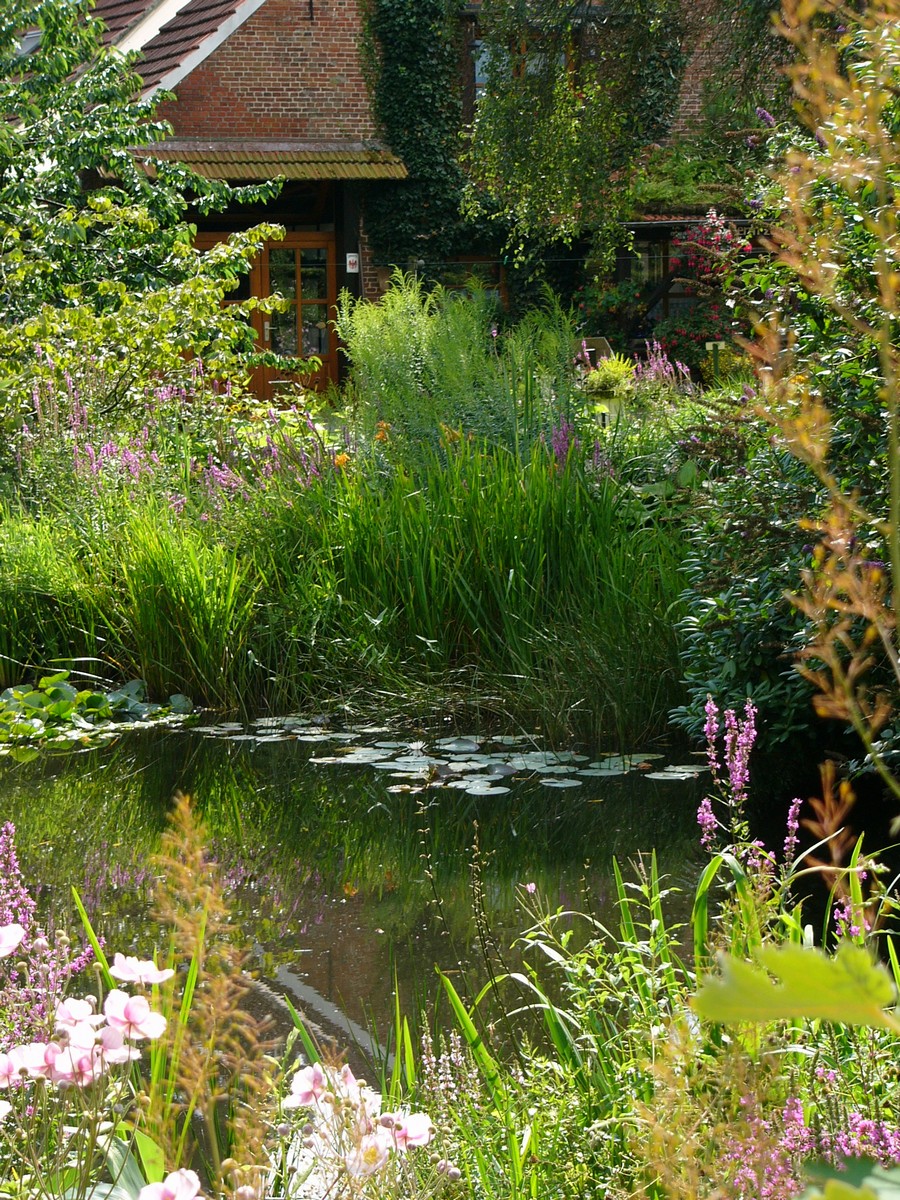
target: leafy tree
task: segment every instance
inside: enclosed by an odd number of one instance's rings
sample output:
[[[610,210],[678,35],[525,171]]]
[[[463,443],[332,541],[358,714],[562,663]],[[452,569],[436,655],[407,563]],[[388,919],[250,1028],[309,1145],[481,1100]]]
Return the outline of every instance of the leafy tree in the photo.
[[[195,230],[188,220],[191,206],[202,212],[239,200],[271,196],[274,185],[242,190],[207,181],[151,153],[171,130],[154,116],[156,101],[141,98],[135,59],[103,46],[101,22],[91,16],[89,0],[6,0],[0,8],[0,110],[7,116],[0,127],[0,358],[4,359],[0,397],[21,395],[21,384],[33,370],[107,371],[107,394],[122,397],[152,377],[166,377],[186,368],[186,353],[205,359],[222,372],[237,371],[252,341],[244,305],[222,310],[223,297],[250,263],[263,236],[274,231],[263,228],[206,257],[191,246]],[[34,345],[46,351],[36,361]]]
[[[627,213],[630,159],[638,148],[665,136],[673,115],[686,55],[682,45],[681,6],[673,0],[610,0],[601,7],[586,0],[485,0],[482,9],[483,44],[488,54],[486,92],[478,103],[466,160],[472,183],[467,197],[470,212],[493,211],[504,221],[511,221],[519,244],[526,238],[553,238],[569,241],[587,228],[598,232],[598,245],[613,245],[618,234],[605,239]]]

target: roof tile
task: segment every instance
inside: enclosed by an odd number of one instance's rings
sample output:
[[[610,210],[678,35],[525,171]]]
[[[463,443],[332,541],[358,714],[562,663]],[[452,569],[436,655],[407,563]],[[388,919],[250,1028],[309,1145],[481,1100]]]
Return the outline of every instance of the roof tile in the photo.
[[[147,87],[154,87],[171,71],[179,66],[187,56],[199,47],[206,38],[215,33],[225,20],[234,14],[240,4],[240,0],[190,0],[173,19],[161,28],[158,34],[142,48],[142,60],[137,67]]]

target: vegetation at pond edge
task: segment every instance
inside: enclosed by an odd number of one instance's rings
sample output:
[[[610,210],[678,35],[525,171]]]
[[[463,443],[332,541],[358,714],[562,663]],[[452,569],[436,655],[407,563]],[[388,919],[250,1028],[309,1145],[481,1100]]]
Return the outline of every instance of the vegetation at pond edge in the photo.
[[[857,790],[870,786],[882,807],[898,805],[896,703],[900,688],[900,230],[900,0],[844,7],[821,0],[785,0],[779,27],[796,109],[756,112],[755,145],[771,162],[743,179],[752,226],[740,232],[712,210],[678,244],[693,315],[664,325],[643,356],[597,357],[577,317],[552,294],[514,323],[479,288],[455,295],[399,271],[381,304],[342,298],[335,320],[350,364],[344,388],[261,411],[246,392],[247,308],[223,304],[270,230],[248,232],[203,258],[182,219],[194,180],[164,174],[158,194],[137,170],[91,195],[72,188],[88,163],[76,154],[107,98],[115,110],[105,154],[121,163],[153,107],[129,107],[128,63],[106,55],[85,31],[83,5],[16,3],[13,18],[0,17],[0,77],[13,114],[0,147],[0,253],[5,271],[0,374],[0,715],[7,738],[145,703],[132,691],[78,692],[78,672],[145,681],[152,702],[282,710],[298,704],[354,709],[478,705],[482,714],[612,745],[676,725],[704,746],[710,779],[695,817],[703,858],[683,929],[654,853],[613,869],[613,919],[602,920],[587,902],[558,906],[524,877],[516,964],[483,932],[485,984],[441,971],[432,1004],[419,1015],[396,990],[389,1047],[362,1082],[287,1003],[291,1031],[279,1040],[252,1017],[247,949],[198,808],[179,792],[141,883],[151,895],[156,944],[110,948],[77,888],[66,928],[43,916],[20,866],[13,823],[0,828],[0,1195],[6,1200],[153,1200],[468,1196],[482,1200],[874,1200],[896,1196],[900,1153],[897,879],[857,826]],[[398,774],[396,864],[438,897],[439,856],[420,849],[438,819],[433,790],[497,807],[492,836],[512,839],[502,772],[564,767],[537,795],[581,787],[577,752],[475,750],[452,737],[439,755],[405,743],[317,756],[316,768],[364,767]],[[753,836],[753,748],[784,748],[802,764],[820,742],[830,749],[815,790],[786,804],[775,845]],[[346,861],[352,844],[335,833],[347,816],[258,800],[269,835],[294,818]],[[384,872],[392,810],[364,802],[369,847]],[[22,12],[45,32],[30,74],[20,68]],[[472,903],[483,910],[487,880],[477,846]],[[623,746],[583,772],[631,767]],[[521,802],[529,823],[552,806],[533,794]],[[630,143],[618,137],[600,156],[611,168]],[[561,192],[577,212],[580,169]],[[310,722],[293,737],[337,741]],[[547,112],[572,111],[568,86]],[[234,788],[228,817],[243,832]],[[433,1003],[453,1017],[442,1035]],[[547,53],[548,86],[561,57]]]

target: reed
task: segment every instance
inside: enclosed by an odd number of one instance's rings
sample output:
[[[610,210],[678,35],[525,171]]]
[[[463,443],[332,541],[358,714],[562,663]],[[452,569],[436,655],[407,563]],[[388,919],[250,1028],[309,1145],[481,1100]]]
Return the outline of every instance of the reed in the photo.
[[[20,682],[31,669],[86,667],[85,659],[96,662],[98,614],[94,595],[79,561],[77,544],[63,527],[7,511],[0,514],[0,690]]]
[[[188,525],[176,523],[164,509],[144,506],[129,513],[121,530],[112,537],[97,560],[102,575],[101,592],[105,596],[104,621],[121,646],[120,666],[127,676],[141,676],[155,696],[166,697],[175,692],[189,693],[197,702],[236,707],[250,693],[255,666],[249,645],[257,584],[232,550],[216,543]]]

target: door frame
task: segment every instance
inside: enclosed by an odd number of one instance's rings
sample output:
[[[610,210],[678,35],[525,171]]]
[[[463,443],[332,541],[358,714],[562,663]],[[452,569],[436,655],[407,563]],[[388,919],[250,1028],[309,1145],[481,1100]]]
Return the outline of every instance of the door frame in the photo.
[[[264,298],[269,295],[269,251],[273,249],[326,249],[327,320],[329,327],[329,352],[321,357],[321,367],[317,372],[293,376],[297,381],[317,390],[322,390],[331,382],[337,383],[339,368],[337,336],[332,325],[336,315],[337,287],[336,241],[334,232],[311,231],[299,233],[289,232],[281,239],[268,239],[264,244],[260,254],[252,261],[248,275],[251,297]],[[277,399],[281,388],[277,385],[287,377],[269,366],[257,366],[251,372],[250,387],[260,400],[270,402]],[[260,351],[271,350],[268,315],[257,310],[251,313],[250,320]],[[195,247],[201,251],[208,250],[228,237],[228,233],[199,232],[195,238]],[[300,306],[303,300],[298,296],[294,303]],[[298,345],[301,341],[302,333],[298,327]]]

